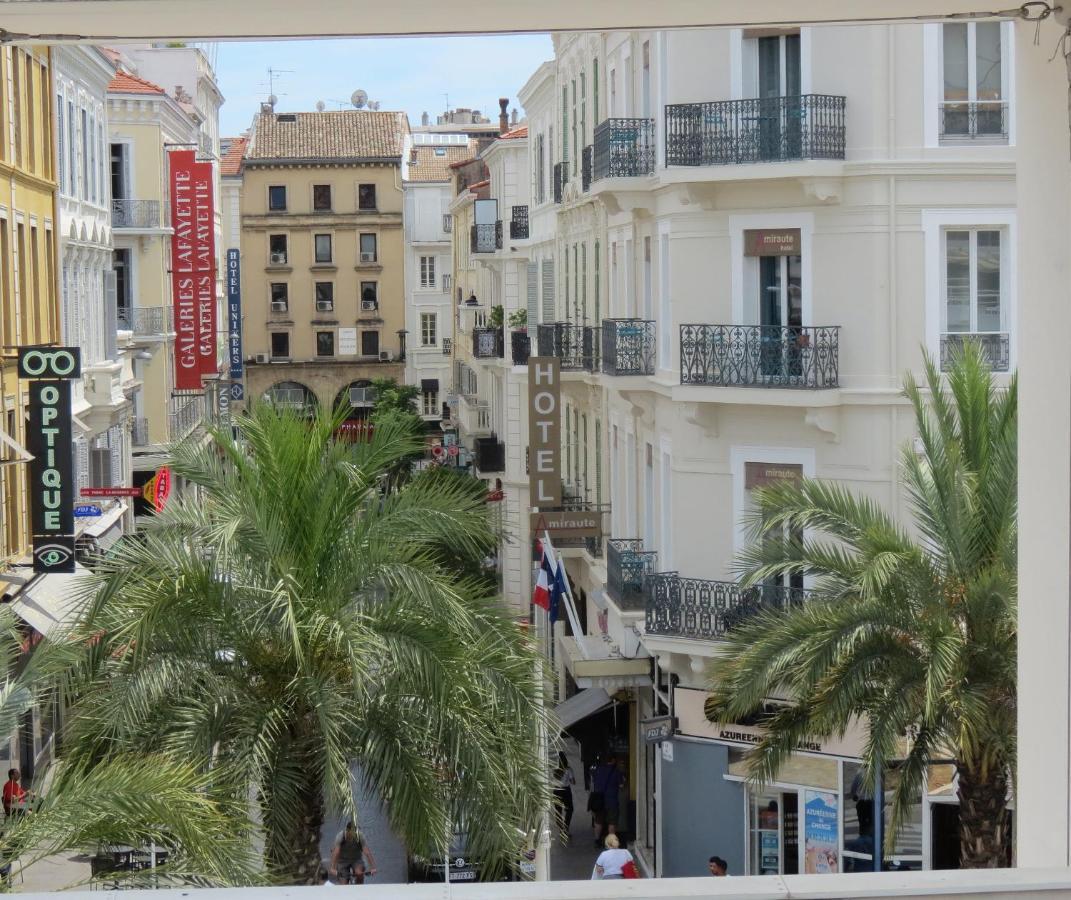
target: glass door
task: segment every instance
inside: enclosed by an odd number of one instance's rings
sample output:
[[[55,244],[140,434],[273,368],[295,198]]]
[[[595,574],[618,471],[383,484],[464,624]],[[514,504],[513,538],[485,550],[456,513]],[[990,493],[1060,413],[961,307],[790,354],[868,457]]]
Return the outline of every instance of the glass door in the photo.
[[[781,875],[781,815],[780,794],[776,793],[750,793],[750,866],[748,875]]]
[[[799,158],[802,127],[800,95],[801,78],[800,38],[799,33],[759,38],[757,42],[758,58],[758,87],[759,161],[767,161]]]
[[[798,256],[761,256],[759,260],[759,279],[760,371],[763,378],[774,383],[802,373],[803,334],[802,329],[802,258]]]

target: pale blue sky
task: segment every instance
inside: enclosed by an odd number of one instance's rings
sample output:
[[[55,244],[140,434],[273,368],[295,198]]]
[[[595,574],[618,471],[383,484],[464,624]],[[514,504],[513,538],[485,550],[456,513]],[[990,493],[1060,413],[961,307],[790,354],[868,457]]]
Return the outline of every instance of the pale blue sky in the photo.
[[[222,136],[236,136],[249,127],[260,102],[268,98],[267,68],[295,71],[278,76],[275,88],[281,111],[313,111],[318,100],[323,100],[328,110],[341,108],[337,101],[346,102],[356,88],[362,88],[386,110],[403,110],[409,114],[411,124],[417,125],[424,110],[433,117],[444,110],[448,91],[450,106],[476,108],[495,121],[498,113],[497,98],[508,96],[512,107],[517,105],[516,93],[540,64],[554,55],[549,35],[493,36],[219,43],[217,53],[217,77],[225,102],[220,112]]]

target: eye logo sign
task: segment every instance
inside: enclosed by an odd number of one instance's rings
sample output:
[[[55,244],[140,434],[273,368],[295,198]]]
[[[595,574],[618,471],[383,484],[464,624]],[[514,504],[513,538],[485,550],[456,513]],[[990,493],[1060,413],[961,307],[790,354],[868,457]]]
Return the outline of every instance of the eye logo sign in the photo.
[[[23,347],[18,350],[18,374],[21,379],[70,379],[80,377],[80,349],[76,347],[69,348]]]
[[[34,562],[52,571],[62,571],[65,564],[72,560],[73,554],[71,548],[59,543],[51,543],[42,545],[34,545]]]

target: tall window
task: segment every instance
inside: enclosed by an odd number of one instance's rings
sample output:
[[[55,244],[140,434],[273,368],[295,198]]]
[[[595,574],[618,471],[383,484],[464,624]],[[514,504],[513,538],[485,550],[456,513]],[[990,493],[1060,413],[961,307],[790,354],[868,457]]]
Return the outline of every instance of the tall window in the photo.
[[[422,391],[422,414],[427,417],[438,417],[440,413],[438,398],[438,391],[429,391]]]
[[[67,193],[65,149],[64,112],[64,105],[61,97],[57,97],[57,157],[59,165],[58,177],[60,192]]]
[[[361,351],[363,356],[379,356],[379,331],[363,331],[361,335]]]
[[[575,166],[579,167],[579,157],[578,134],[577,130],[578,126],[577,105],[577,83],[574,78],[571,82],[572,124],[572,158]]]
[[[289,332],[272,332],[270,336],[271,346],[271,356],[274,358],[288,358],[290,354],[289,336]]]
[[[361,284],[361,306],[362,310],[367,311],[376,310],[378,307],[378,282],[372,281],[363,281]]]
[[[943,24],[942,52],[943,56],[943,101],[941,113],[941,135],[946,138],[1007,137],[1004,94],[1002,53],[1002,26],[998,21]]]
[[[269,236],[269,261],[270,265],[288,265],[288,242],[287,235],[283,234],[274,234]]]
[[[592,87],[593,93],[593,122],[596,127],[599,123],[599,67],[598,60],[596,57],[593,61]]]
[[[319,312],[328,312],[334,310],[333,295],[334,282],[315,282],[315,289],[316,310]]]
[[[335,336],[333,331],[318,331],[316,334],[316,340],[317,356],[322,357],[330,357],[334,356],[334,338]]]
[[[596,325],[601,324],[601,310],[600,259],[600,242],[596,241],[594,245],[594,256],[593,289],[594,311],[594,321]]]
[[[316,234],[314,238],[315,263],[332,263],[332,236],[329,234]]]
[[[544,202],[546,198],[546,170],[545,147],[545,139],[543,134],[537,135],[536,150],[536,198],[538,203]]]
[[[568,91],[567,86],[563,85],[561,102],[562,108],[562,129],[561,133],[562,155],[561,159],[563,163],[567,163],[569,158],[568,147],[569,123],[568,98]],[[563,183],[567,178],[567,166],[563,165]]]
[[[331,211],[332,207],[332,191],[330,185],[323,184],[313,185],[313,210],[321,212]]]
[[[286,186],[278,185],[268,187],[268,207],[269,211],[285,211],[287,208],[287,191]]]
[[[422,346],[435,346],[437,343],[437,313],[421,313],[420,319],[421,329],[421,340]]]
[[[1004,330],[1001,254],[1002,232],[995,229],[957,229],[945,231],[944,331],[950,333],[996,333]]]
[[[89,145],[90,137],[89,133],[88,114],[87,110],[83,108],[80,112],[81,136],[81,161],[83,172],[83,177],[81,181],[81,196],[83,200],[88,200],[90,195],[90,179],[91,173],[89,167]]]
[[[421,288],[434,288],[436,285],[435,256],[420,256],[420,284]]]
[[[373,233],[362,233],[359,238],[360,242],[361,263],[375,263],[377,260],[377,236]]]
[[[270,283],[271,309],[274,312],[284,312],[288,310],[288,284],[284,282],[282,283]]]
[[[375,210],[377,207],[376,184],[360,184],[358,187],[358,208],[361,210]]]

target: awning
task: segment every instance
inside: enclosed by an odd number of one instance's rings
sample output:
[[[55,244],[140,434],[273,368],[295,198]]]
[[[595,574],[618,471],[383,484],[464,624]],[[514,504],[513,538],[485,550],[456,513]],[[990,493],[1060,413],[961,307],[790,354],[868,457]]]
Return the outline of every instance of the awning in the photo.
[[[439,389],[439,379],[421,379],[421,389],[422,393],[438,393]]]
[[[120,501],[115,507],[105,512],[97,518],[83,530],[82,534],[90,537],[99,538],[103,536],[119,522],[127,507],[126,501]]]
[[[84,587],[84,576],[90,574],[88,569],[76,563],[75,572],[71,574],[48,574],[40,576],[23,589],[11,604],[13,612],[43,636],[58,633],[71,624],[81,604]]]
[[[580,688],[604,688],[612,692],[629,687],[649,686],[651,682],[651,657],[647,655],[632,657],[622,656],[617,646],[600,635],[588,635],[581,638],[584,642],[584,648],[580,647],[575,637],[563,636],[558,640],[564,665]]]
[[[560,724],[561,730],[566,730],[577,723],[611,705],[612,701],[606,690],[600,687],[581,690],[555,707],[554,713]]]

